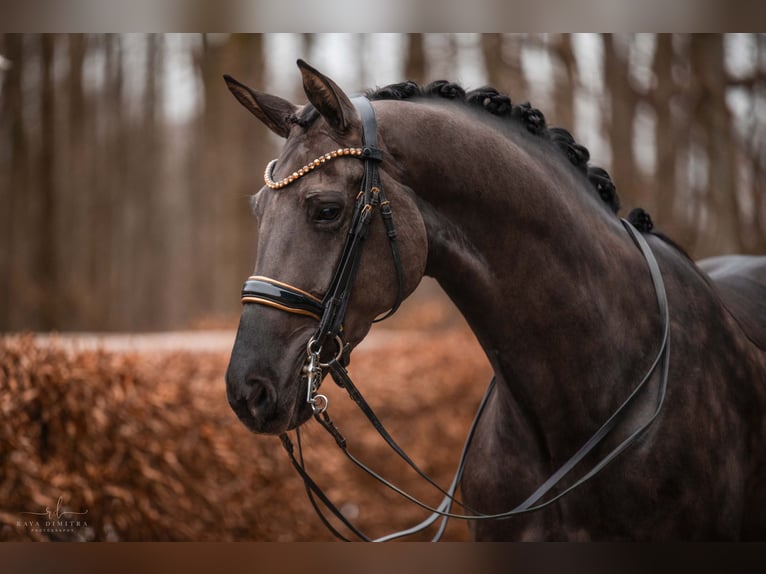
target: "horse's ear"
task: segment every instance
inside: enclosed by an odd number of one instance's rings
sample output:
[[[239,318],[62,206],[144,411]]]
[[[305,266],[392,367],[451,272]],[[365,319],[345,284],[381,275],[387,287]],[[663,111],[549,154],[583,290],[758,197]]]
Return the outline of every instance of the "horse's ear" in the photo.
[[[229,89],[239,102],[276,134],[284,138],[288,136],[293,123],[292,119],[295,115],[298,107],[288,101],[276,96],[254,90],[236,80],[228,75],[224,75],[224,79]]]
[[[300,58],[297,63],[302,75],[304,90],[309,100],[335,131],[341,134],[347,132],[358,119],[356,111],[349,98],[335,82],[315,69]]]

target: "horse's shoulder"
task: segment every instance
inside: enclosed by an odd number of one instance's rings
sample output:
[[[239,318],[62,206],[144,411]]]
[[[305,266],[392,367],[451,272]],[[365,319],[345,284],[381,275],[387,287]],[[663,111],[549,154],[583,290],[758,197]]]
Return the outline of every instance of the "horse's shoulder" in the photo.
[[[698,262],[698,267],[709,276],[725,305],[751,340],[762,349],[766,350],[766,256],[727,255],[705,259]]]

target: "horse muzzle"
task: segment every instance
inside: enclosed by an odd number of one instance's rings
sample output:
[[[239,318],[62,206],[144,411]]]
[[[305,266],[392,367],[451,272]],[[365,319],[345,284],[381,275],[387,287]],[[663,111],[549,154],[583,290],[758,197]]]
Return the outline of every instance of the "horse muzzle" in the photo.
[[[278,434],[300,425],[312,416],[312,406],[306,402],[305,339],[310,338],[315,323],[307,320],[305,328],[287,331],[285,318],[274,310],[261,306],[248,306],[243,312],[238,333],[226,373],[226,395],[230,406],[242,423],[251,431],[261,434]]]

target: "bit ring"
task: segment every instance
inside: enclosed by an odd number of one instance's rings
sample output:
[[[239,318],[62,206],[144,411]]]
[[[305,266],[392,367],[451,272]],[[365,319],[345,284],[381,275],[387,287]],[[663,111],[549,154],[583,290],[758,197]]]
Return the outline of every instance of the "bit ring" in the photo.
[[[321,394],[317,394],[310,399],[309,402],[311,404],[312,410],[314,415],[320,415],[324,413],[327,408],[328,404],[328,400],[326,396]]]
[[[338,350],[333,360],[340,361],[343,355],[344,349],[344,343],[340,335],[335,335],[335,341],[338,347]],[[313,337],[307,342],[307,354],[310,356],[315,354],[317,356],[321,353],[322,349],[321,347],[315,351],[312,346],[316,343],[316,339]],[[325,363],[319,362],[318,365],[322,368],[327,368],[331,365],[329,362]]]

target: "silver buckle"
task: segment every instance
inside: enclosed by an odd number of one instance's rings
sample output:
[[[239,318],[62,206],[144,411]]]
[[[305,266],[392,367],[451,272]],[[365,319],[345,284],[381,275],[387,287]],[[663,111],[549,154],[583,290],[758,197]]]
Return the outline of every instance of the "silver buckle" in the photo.
[[[308,341],[306,349],[307,353],[307,362],[304,368],[304,372],[307,378],[307,389],[306,402],[310,404],[314,415],[320,415],[326,411],[328,404],[328,398],[322,394],[317,394],[323,376],[322,369],[329,367],[329,363],[322,363],[320,360],[321,347],[315,350],[313,347],[316,341],[313,337]],[[344,349],[344,345],[340,336],[336,335],[335,340],[338,347],[337,356],[333,359],[337,361],[341,359]]]

